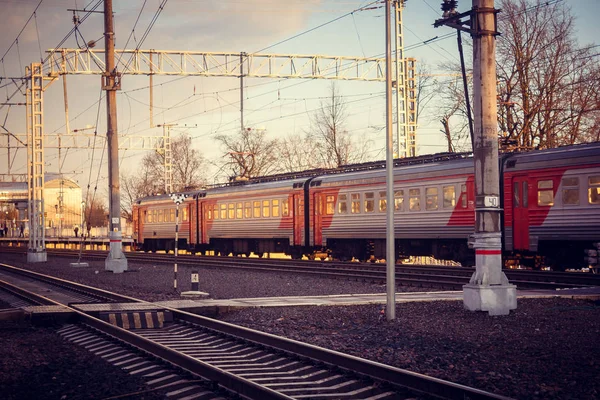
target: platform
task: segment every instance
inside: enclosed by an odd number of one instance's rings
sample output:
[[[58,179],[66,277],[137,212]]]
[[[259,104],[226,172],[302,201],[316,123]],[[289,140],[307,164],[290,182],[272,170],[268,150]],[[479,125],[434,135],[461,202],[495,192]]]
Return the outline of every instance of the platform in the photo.
[[[51,249],[78,249],[82,242],[87,250],[108,250],[110,246],[110,238],[106,237],[98,237],[86,238],[82,241],[81,237],[76,237],[45,237],[46,248]],[[0,246],[15,247],[22,247],[27,248],[29,243],[29,237],[0,237]],[[122,238],[122,245],[125,249],[129,249],[134,243],[133,239],[129,237]]]
[[[358,294],[314,296],[267,297],[259,298],[224,299],[200,299],[194,300],[190,299],[163,301],[154,303],[160,306],[196,313],[215,315],[245,308],[279,307],[300,306],[344,306],[378,304],[384,304],[388,301],[385,293],[380,294]],[[600,287],[557,290],[517,290],[517,299],[532,298],[547,298],[600,299]],[[439,291],[437,292],[422,292],[396,293],[396,303],[436,301],[463,301],[463,291]]]

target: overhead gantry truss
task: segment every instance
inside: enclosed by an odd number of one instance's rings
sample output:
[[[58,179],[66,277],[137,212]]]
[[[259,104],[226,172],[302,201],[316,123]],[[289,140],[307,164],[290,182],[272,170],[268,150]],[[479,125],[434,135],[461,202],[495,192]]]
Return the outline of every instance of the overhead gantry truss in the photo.
[[[119,73],[131,75],[211,76],[234,77],[289,78],[324,79],[370,81],[385,82],[385,58],[308,55],[227,53],[149,50],[115,50],[116,66]],[[46,72],[51,76],[66,74],[103,74],[105,70],[104,50],[82,49],[50,49]]]
[[[44,134],[44,148],[81,149],[91,149],[93,148],[100,149],[106,146],[106,135],[97,135],[85,133],[79,133],[70,135],[57,133],[51,133],[49,134]],[[165,146],[165,136],[121,135],[119,137],[119,149],[124,150],[146,150],[150,151],[163,150]],[[12,137],[26,143],[26,134],[11,134]]]

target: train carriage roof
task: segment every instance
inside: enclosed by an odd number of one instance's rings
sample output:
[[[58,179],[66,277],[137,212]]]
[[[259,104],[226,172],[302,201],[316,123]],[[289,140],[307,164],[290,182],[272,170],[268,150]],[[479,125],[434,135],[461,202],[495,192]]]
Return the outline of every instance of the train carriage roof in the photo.
[[[592,165],[596,165],[600,163],[600,142],[590,143],[566,146],[522,153],[515,153],[505,156],[505,172],[514,172],[528,170],[575,166],[580,166],[588,164]]]
[[[440,176],[447,176],[451,173],[458,174],[468,173],[472,171],[473,159],[470,153],[444,153],[403,159],[398,159],[394,160],[394,172],[396,179],[400,176],[407,179],[421,179],[425,177]],[[363,182],[383,181],[386,175],[385,162],[377,162],[377,167],[351,170],[343,174],[325,174],[314,178],[315,184],[322,186],[335,185],[340,182],[356,181],[356,183]]]
[[[174,203],[169,194],[159,194],[157,195],[153,195],[140,198],[135,201],[135,204],[142,205],[152,203],[160,203],[164,202],[166,203],[170,202]],[[204,193],[206,191],[203,189],[196,189],[198,190],[193,190],[178,192],[179,193],[187,195],[187,201],[191,200],[200,193]]]

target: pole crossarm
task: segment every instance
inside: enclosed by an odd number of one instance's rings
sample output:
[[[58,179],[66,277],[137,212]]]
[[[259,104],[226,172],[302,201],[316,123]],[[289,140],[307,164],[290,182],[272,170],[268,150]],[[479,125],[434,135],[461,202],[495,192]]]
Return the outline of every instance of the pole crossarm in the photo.
[[[385,82],[385,58],[314,55],[260,54],[201,52],[149,50],[115,50],[116,67],[120,74],[138,75],[205,76],[240,77],[293,78],[351,80]],[[48,77],[66,74],[101,75],[105,73],[104,49],[48,49],[49,57],[46,67]]]

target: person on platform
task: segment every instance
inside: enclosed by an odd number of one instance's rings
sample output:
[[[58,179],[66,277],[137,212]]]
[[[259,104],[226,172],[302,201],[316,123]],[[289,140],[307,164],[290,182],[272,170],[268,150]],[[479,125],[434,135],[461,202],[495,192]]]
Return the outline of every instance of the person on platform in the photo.
[[[74,229],[75,236],[77,239],[78,235],[79,227],[77,226],[75,226]]]
[[[25,224],[21,223],[20,228],[20,232],[19,237],[24,237],[24,225]]]
[[[7,237],[8,237],[8,226],[5,222],[3,230],[4,232],[4,236]]]

